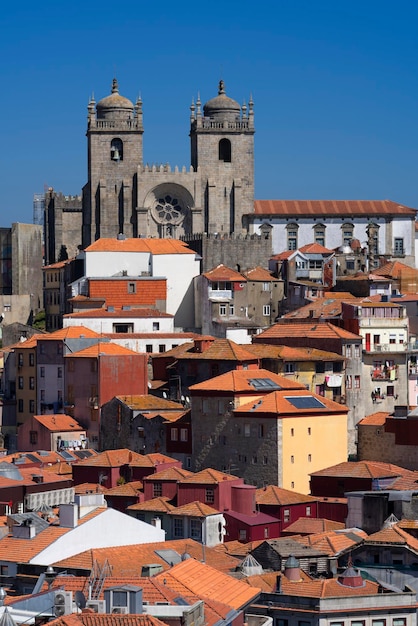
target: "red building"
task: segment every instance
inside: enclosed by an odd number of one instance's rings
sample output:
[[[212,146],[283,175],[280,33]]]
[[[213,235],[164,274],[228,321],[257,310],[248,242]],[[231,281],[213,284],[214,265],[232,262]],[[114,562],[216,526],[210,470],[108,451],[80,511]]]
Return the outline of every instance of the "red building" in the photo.
[[[274,485],[269,485],[256,490],[256,502],[258,510],[277,519],[279,523],[279,532],[278,536],[291,524],[301,517],[307,517],[318,518],[318,502],[317,498],[284,489]]]
[[[278,520],[270,515],[258,511],[256,505],[256,487],[249,485],[240,484],[231,486],[231,508],[223,512],[226,522],[226,533],[225,540],[229,541],[238,540],[244,542],[248,542],[278,537],[280,530],[280,524]]]
[[[66,355],[65,359],[66,404],[73,407],[73,417],[83,426],[87,429],[90,445],[95,448],[99,448],[100,418],[101,406],[117,395],[146,394],[148,390],[147,355],[138,353],[112,343],[105,343],[101,342],[82,350]]]
[[[221,512],[232,509],[232,486],[245,484],[243,479],[211,468],[208,468],[201,471],[179,481],[177,495],[178,498],[177,503],[178,506],[192,502],[199,501],[212,507]]]
[[[192,472],[185,470],[180,467],[170,467],[170,468],[157,472],[144,478],[143,485],[144,499],[147,501],[157,497],[165,497],[173,501],[177,496],[177,487],[178,481],[189,477],[193,476]]]

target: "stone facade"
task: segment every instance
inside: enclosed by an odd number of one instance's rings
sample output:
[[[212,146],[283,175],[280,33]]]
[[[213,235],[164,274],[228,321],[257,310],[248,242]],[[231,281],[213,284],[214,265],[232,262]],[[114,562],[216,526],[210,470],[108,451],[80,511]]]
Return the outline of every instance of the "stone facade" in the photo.
[[[79,250],[79,246],[81,242],[80,236],[82,223],[82,206],[81,195],[71,196],[65,195],[60,192],[56,192],[50,187],[45,195],[44,234],[45,245],[44,252],[46,266],[69,258],[75,257]]]

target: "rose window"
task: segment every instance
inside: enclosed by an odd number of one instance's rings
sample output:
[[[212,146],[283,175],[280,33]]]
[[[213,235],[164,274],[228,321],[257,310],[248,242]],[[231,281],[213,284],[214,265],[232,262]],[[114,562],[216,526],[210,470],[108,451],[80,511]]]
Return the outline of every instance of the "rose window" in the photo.
[[[184,218],[182,206],[180,204],[177,198],[167,195],[162,198],[159,198],[153,208],[153,214],[156,220],[161,224],[180,224]]]

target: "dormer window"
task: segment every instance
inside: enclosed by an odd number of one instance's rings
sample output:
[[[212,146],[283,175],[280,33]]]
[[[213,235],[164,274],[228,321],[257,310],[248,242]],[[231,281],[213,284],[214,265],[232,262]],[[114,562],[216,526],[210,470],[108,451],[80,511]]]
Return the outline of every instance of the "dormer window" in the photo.
[[[110,154],[111,160],[118,162],[122,160],[123,160],[123,143],[121,139],[117,138],[116,138],[112,140]]]

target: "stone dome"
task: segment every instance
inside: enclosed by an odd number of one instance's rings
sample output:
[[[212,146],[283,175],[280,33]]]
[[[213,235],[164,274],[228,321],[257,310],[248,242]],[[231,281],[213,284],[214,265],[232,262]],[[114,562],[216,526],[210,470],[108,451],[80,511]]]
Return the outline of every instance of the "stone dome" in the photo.
[[[204,116],[209,118],[233,120],[234,121],[240,116],[241,108],[239,103],[226,95],[224,82],[222,79],[219,83],[218,96],[214,97],[204,104],[203,110],[204,112]]]
[[[105,97],[98,102],[96,106],[97,114],[98,119],[110,119],[121,118],[128,119],[132,117],[134,108],[133,103],[128,99],[120,95],[118,85],[117,79],[113,79],[111,95]]]

